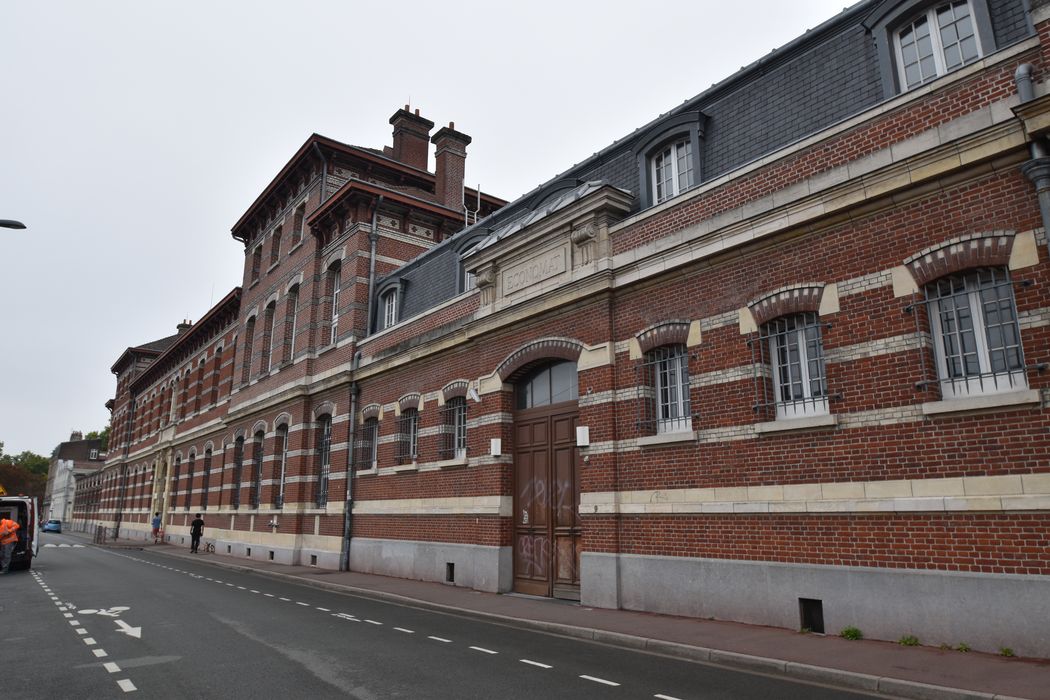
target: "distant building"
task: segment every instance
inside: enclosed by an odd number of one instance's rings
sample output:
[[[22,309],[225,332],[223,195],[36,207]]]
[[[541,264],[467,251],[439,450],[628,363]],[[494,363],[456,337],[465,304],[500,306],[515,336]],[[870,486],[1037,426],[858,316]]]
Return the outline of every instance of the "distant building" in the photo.
[[[159,354],[128,354],[118,362],[113,447],[104,472],[94,477],[91,517],[131,537],[146,537],[151,511],[163,510],[168,540],[181,542],[194,512],[203,512],[218,552],[576,600],[587,604],[836,632],[849,624],[883,640],[914,633],[926,640],[1050,657],[1039,604],[1050,598],[1050,306],[1046,224],[1050,219],[1049,130],[1050,7],[1045,0],[864,0],[508,204],[461,188],[467,136],[450,125],[430,137],[432,123],[406,109],[394,114],[394,148],[382,153],[312,136],[233,227],[245,249],[244,284]],[[436,173],[427,171],[427,142],[436,144]]]
[[[73,431],[68,441],[60,443],[54,450],[50,459],[46,489],[41,512],[44,519],[58,519],[68,526],[72,519],[78,479],[97,472],[104,466],[106,456],[102,449],[103,440],[99,439],[84,439],[81,431]]]

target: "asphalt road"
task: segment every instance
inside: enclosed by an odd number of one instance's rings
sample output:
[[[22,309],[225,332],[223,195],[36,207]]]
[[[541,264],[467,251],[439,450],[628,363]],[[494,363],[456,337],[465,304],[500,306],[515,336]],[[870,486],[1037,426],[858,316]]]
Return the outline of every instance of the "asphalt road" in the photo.
[[[316,589],[208,565],[206,556],[191,563],[152,552],[95,548],[73,537],[49,534],[32,571],[0,577],[1,698],[113,698],[131,695],[158,698],[603,698],[762,698],[818,700],[869,696],[595,644],[477,620]]]

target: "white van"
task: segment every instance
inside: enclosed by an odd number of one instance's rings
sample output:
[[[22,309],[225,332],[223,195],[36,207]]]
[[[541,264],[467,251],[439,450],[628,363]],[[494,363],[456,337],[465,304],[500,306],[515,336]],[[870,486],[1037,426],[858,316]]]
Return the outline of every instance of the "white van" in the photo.
[[[39,543],[35,526],[38,515],[36,498],[25,496],[6,496],[0,496],[0,518],[8,518],[19,523],[18,538],[10,566],[11,570],[20,569],[30,570],[33,558],[37,555]]]

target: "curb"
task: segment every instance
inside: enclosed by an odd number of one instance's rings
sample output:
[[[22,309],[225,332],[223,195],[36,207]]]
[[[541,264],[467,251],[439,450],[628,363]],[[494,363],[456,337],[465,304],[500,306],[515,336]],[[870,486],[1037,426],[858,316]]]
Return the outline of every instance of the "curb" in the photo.
[[[630,649],[715,665],[735,670],[781,676],[803,681],[915,700],[1029,700],[1024,698],[955,688],[812,665],[703,647],[604,630],[503,615],[453,606],[382,591],[304,578],[294,575],[215,560],[193,559],[221,568],[295,583],[317,589],[354,595],[413,607],[438,611],[490,622],[518,627]],[[187,558],[177,553],[156,550],[159,554],[180,559]]]

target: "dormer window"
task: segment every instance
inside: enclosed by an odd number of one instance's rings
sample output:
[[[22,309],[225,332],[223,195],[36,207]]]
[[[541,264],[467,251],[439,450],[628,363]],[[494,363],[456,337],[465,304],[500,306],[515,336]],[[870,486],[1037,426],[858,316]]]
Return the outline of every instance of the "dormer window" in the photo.
[[[980,41],[969,0],[958,0],[930,8],[896,33],[895,40],[899,79],[903,89],[911,89],[974,61],[982,56]]]
[[[382,298],[383,320],[383,328],[389,328],[397,323],[397,290],[395,289],[384,294]]]
[[[693,157],[691,140],[684,138],[666,146],[658,151],[651,159],[651,178],[653,189],[653,203],[659,203],[671,198],[690,188],[693,183]]]

